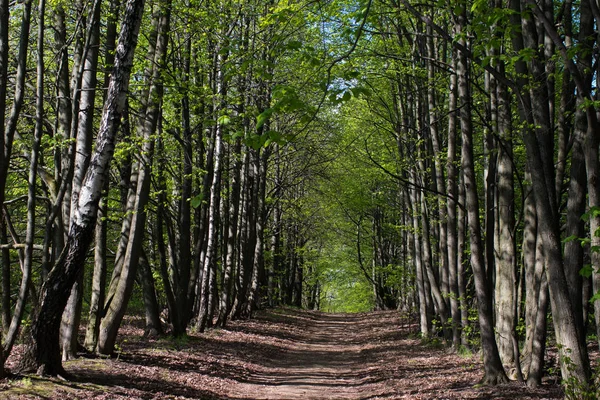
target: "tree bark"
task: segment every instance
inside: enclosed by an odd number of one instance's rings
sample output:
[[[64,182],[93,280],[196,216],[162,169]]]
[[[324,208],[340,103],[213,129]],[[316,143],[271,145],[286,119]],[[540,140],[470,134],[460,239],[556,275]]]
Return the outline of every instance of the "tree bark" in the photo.
[[[518,355],[514,353],[513,341],[518,317],[516,314],[517,306],[516,302],[517,284],[516,242],[514,237],[515,225],[513,159],[511,115],[508,88],[501,82],[497,82],[496,87],[498,102],[498,121],[497,130],[499,143],[497,161],[498,165],[497,170],[497,220],[496,238],[497,247],[495,304],[496,316],[496,329],[501,360],[505,366],[518,368]],[[504,75],[504,65],[499,65],[498,70]]]
[[[30,165],[28,177],[27,216],[27,222],[24,257],[21,283],[10,326],[3,338],[3,347],[0,351],[0,375],[4,376],[4,364],[13,347],[23,317],[28,291],[31,281],[33,258],[33,249],[36,227],[36,217],[35,213],[36,203],[36,186],[37,170],[41,149],[41,142],[43,133],[44,103],[44,33],[45,0],[39,0],[39,17],[37,50],[38,54],[37,63],[36,106],[36,121],[30,160]]]
[[[447,242],[449,281],[450,309],[452,321],[452,345],[455,350],[461,345],[461,321],[458,285],[458,227],[457,212],[458,190],[458,177],[456,165],[457,148],[457,113],[456,108],[457,104],[456,95],[456,91],[457,79],[456,74],[451,74],[448,101],[448,108],[449,112],[448,121],[448,142],[446,167],[447,173],[447,191],[448,195],[447,204]],[[453,66],[455,67],[457,57],[453,57]]]
[[[503,368],[498,351],[493,326],[493,313],[490,283],[487,278],[486,267],[484,261],[484,257],[479,216],[479,203],[477,191],[477,182],[474,168],[471,105],[471,98],[469,88],[467,55],[461,51],[458,55],[457,69],[458,79],[458,97],[460,105],[460,121],[462,141],[462,165],[464,177],[466,203],[471,253],[471,264],[473,271],[477,301],[485,373],[482,382],[486,384],[492,384],[506,383],[508,379]],[[466,11],[463,7],[462,13],[457,16],[459,34],[466,25]],[[459,40],[463,46],[467,45],[463,36]]]
[[[234,279],[233,274],[235,270],[237,234],[240,198],[241,153],[241,141],[237,140],[234,145],[234,150],[231,156],[233,163],[232,178],[229,199],[229,222],[227,228],[227,238],[225,264],[223,274],[223,281],[219,309],[219,314],[217,324],[218,326],[225,327],[228,314],[231,310],[231,300],[233,284]]]
[[[102,309],[105,299],[105,292],[107,273],[107,264],[106,260],[107,252],[107,197],[104,195],[99,205],[95,232],[94,261],[94,267],[92,280],[91,295],[87,326],[84,347],[91,352],[95,352],[97,345],[99,333],[99,328],[102,316]],[[105,193],[108,191],[105,187]]]
[[[555,189],[553,150],[553,135],[548,107],[548,92],[545,85],[543,67],[540,57],[537,53],[528,64],[532,80],[529,84],[531,102],[522,105],[525,109],[524,115],[529,116],[527,122],[536,129],[524,131],[523,138],[526,149],[527,161],[531,172],[536,204],[537,215],[544,218],[538,218],[538,234],[542,237],[547,268],[546,272],[548,281],[554,328],[559,348],[559,356],[562,376],[565,381],[574,380],[580,385],[577,390],[586,388],[591,375],[587,350],[581,339],[583,337],[581,315],[576,313],[573,304],[574,299],[579,302],[581,297],[581,289],[577,288],[577,296],[569,288],[563,258],[559,223],[560,219]],[[525,46],[537,52],[541,41],[537,36],[537,29],[532,14],[521,13],[522,32]],[[521,8],[530,7],[525,1]],[[539,14],[536,9],[537,20],[541,18]],[[546,27],[546,33],[550,33]]]
[[[87,47],[84,51],[85,56],[79,103],[79,115],[77,119],[78,125],[77,129],[75,159],[71,189],[71,216],[77,205],[79,193],[83,179],[88,168],[92,148],[93,132],[93,119],[95,112],[95,104],[100,34],[100,0],[95,0],[88,23],[89,37]],[[61,326],[61,345],[63,350],[62,359],[66,361],[75,358],[78,350],[78,342],[77,338],[81,316],[83,293],[83,282],[84,272],[82,271],[72,289],[71,294],[63,315]]]
[[[127,4],[115,59],[115,66],[111,78],[95,149],[88,171],[83,182],[65,250],[50,273],[42,289],[40,307],[33,319],[30,341],[22,366],[37,369],[38,374],[64,375],[64,370],[61,363],[59,341],[59,332],[60,318],[68,300],[69,292],[85,260],[87,251],[92,240],[101,192],[108,175],[108,168],[114,152],[115,140],[127,94],[130,73],[133,63],[133,58],[143,12],[144,0],[129,0]]]
[[[431,324],[430,317],[428,312],[424,282],[425,276],[423,269],[422,253],[420,235],[419,236],[418,214],[419,216],[416,188],[410,188],[410,200],[412,215],[412,227],[413,245],[411,249],[412,253],[412,257],[415,267],[416,280],[419,305],[420,327],[420,331],[422,339],[427,339],[430,335]]]
[[[266,215],[265,203],[267,166],[269,155],[269,149],[264,149],[262,155],[257,154],[255,161],[255,170],[257,175],[258,183],[257,203],[256,212],[256,238],[253,261],[253,270],[251,283],[248,296],[246,312],[249,318],[252,316],[253,311],[259,308],[261,300],[261,285],[264,275],[264,231]],[[302,293],[302,271],[303,265],[298,265],[298,277],[297,282],[300,286],[296,288],[296,298],[294,303],[297,307],[301,307]]]
[[[160,318],[160,312],[156,292],[154,280],[152,273],[152,269],[145,254],[142,254],[139,262],[138,276],[142,289],[142,293],[145,309],[146,326],[144,332],[145,337],[155,338],[156,337],[163,334]]]
[[[117,334],[131,294],[136,275],[136,269],[142,253],[142,240],[144,236],[147,213],[146,207],[149,201],[150,191],[152,160],[154,152],[154,135],[156,131],[162,103],[163,89],[161,74],[161,68],[165,63],[167,50],[171,3],[167,1],[161,4],[156,23],[157,35],[154,57],[151,69],[146,111],[139,125],[138,129],[144,141],[137,165],[138,171],[134,210],[131,221],[131,226],[126,250],[124,254],[122,270],[115,287],[114,293],[106,310],[106,314],[101,323],[98,344],[98,353],[103,354],[113,354]]]
[[[218,230],[222,166],[222,160],[223,146],[222,142],[223,128],[222,123],[217,123],[215,134],[214,153],[214,165],[208,212],[208,233],[206,254],[203,267],[200,296],[200,307],[196,323],[196,327],[199,332],[203,332],[208,324],[207,320],[210,313],[209,307],[210,297],[213,291],[213,287],[211,287],[211,271],[216,270],[219,228]],[[221,55],[217,64],[218,72],[216,76],[217,84],[217,93],[223,97],[226,92],[226,87],[223,81],[223,69],[224,56]],[[220,110],[221,106],[216,108]]]

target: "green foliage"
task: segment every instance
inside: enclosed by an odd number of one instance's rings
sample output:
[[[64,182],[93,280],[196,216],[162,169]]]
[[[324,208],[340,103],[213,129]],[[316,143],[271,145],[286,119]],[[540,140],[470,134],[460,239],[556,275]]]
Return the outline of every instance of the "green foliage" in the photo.
[[[597,393],[595,389],[590,386],[589,382],[582,382],[574,375],[577,368],[570,357],[571,349],[562,347],[560,344],[556,344],[559,350],[559,365],[569,372],[569,377],[562,381],[566,399],[589,400],[593,400],[597,398]]]

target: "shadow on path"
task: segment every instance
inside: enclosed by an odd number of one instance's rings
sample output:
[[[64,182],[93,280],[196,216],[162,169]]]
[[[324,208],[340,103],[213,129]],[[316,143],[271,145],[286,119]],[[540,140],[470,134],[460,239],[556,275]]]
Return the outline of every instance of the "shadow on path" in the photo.
[[[202,334],[192,334],[184,339],[163,338],[156,340],[141,338],[143,328],[131,324],[122,331],[120,346],[123,350],[117,359],[84,358],[65,364],[66,369],[78,378],[72,382],[32,378],[29,385],[0,394],[0,398],[95,399],[270,399],[284,400],[305,399],[538,399],[558,399],[563,397],[559,387],[549,386],[534,390],[512,383],[504,386],[478,388],[474,386],[481,377],[482,369],[478,356],[461,357],[441,347],[425,346],[414,337],[415,326],[402,319],[398,312],[392,311],[357,314],[332,314],[284,308],[259,313],[254,320],[234,321],[225,329],[214,329]]]

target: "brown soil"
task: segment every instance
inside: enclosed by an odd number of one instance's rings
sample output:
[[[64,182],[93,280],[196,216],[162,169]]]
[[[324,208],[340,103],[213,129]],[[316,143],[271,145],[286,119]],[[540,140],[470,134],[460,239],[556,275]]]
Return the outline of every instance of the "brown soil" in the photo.
[[[402,320],[397,312],[378,312],[359,314],[328,314],[287,309],[259,313],[254,320],[232,322],[227,329],[216,329],[203,334],[193,334],[182,340],[166,339],[153,340],[141,338],[140,321],[133,320],[121,333],[120,356],[112,359],[82,358],[65,364],[66,370],[77,378],[71,382],[27,376],[23,379],[4,380],[0,384],[0,398],[43,399],[439,399],[562,399],[562,392],[556,384],[548,384],[535,391],[515,382],[495,387],[480,387],[476,384],[483,374],[479,356],[458,356],[442,346],[423,345],[415,336],[415,327]]]

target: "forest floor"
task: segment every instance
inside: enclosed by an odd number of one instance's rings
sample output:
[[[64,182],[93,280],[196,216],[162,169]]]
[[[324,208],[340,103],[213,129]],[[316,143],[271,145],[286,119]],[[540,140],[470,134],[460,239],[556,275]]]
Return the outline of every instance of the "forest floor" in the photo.
[[[514,382],[504,385],[489,387],[476,385],[482,374],[480,355],[459,355],[438,344],[424,344],[416,338],[416,327],[401,319],[397,312],[376,312],[360,314],[329,314],[284,308],[258,313],[253,320],[231,322],[226,329],[214,329],[202,334],[193,334],[183,339],[162,338],[158,339],[143,338],[143,320],[130,319],[121,331],[118,357],[109,359],[84,357],[65,363],[65,368],[74,378],[70,381],[42,378],[33,375],[0,381],[0,399],[558,399],[563,397],[560,387],[554,382],[547,382],[539,389],[533,390]],[[8,365],[17,361],[19,350]]]

